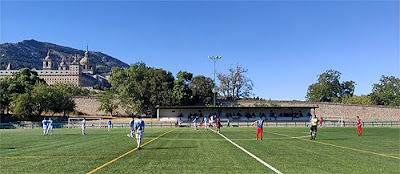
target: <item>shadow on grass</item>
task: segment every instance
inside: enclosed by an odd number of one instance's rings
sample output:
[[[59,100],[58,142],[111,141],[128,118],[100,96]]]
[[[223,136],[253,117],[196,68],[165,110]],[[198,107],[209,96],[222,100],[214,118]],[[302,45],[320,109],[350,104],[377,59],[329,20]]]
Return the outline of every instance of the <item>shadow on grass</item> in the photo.
[[[199,146],[193,146],[191,147],[166,147],[152,148],[145,148],[145,147],[141,150],[149,150],[154,149],[158,150],[163,149],[187,149],[196,148]]]

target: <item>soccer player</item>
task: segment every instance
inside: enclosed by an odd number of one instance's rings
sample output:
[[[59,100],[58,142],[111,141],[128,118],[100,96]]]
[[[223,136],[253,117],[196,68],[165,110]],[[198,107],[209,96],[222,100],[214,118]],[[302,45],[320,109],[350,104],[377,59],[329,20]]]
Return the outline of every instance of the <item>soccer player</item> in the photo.
[[[205,131],[206,130],[208,129],[207,120],[207,116],[204,116],[204,120],[203,118],[204,122],[203,124],[204,124]]]
[[[85,132],[85,126],[86,122],[85,118],[83,118],[82,122],[81,126],[82,124],[82,135],[86,135]]]
[[[145,125],[144,121],[138,117],[138,119],[134,122],[134,126],[136,135],[137,145],[137,149],[140,150],[141,148],[140,146],[141,142],[142,137],[143,139],[143,134]]]
[[[263,126],[264,121],[261,116],[260,118],[259,116],[259,120],[256,121],[252,123],[252,125],[257,124],[257,127],[256,140],[258,140],[258,136],[260,133],[260,140],[262,140]]]
[[[44,133],[43,132],[44,137],[46,134],[48,123],[45,117],[44,117],[43,121],[42,121]]]
[[[316,115],[314,115],[310,121],[311,121],[311,125],[310,134],[311,137],[310,140],[315,140],[316,136],[317,130],[318,119]]]
[[[133,138],[133,134],[135,129],[134,128],[134,123],[135,121],[133,116],[132,115],[132,120],[129,122],[131,133],[126,136],[131,137]]]
[[[358,115],[357,117],[356,115],[357,121],[357,130],[360,137],[362,132],[361,129],[362,121],[361,120]]]
[[[221,122],[220,121],[219,117],[217,117],[216,120],[216,124],[217,132],[220,133]]]
[[[108,131],[112,130],[111,129],[111,125],[112,126],[111,120],[108,120],[107,125],[108,123]]]
[[[47,136],[50,129],[51,131],[51,135],[53,135],[53,121],[50,117],[48,121],[47,120],[48,124],[46,135],[47,133]]]
[[[197,131],[197,118],[194,118],[192,122],[193,122],[193,126]]]

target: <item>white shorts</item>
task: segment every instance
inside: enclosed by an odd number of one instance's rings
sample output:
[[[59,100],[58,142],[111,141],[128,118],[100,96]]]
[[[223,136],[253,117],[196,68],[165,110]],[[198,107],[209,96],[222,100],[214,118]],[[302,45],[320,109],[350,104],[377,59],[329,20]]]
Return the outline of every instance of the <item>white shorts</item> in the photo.
[[[53,129],[53,126],[49,126],[48,129],[51,129],[49,130]]]
[[[143,137],[143,132],[141,131],[136,131],[136,139],[142,139]]]
[[[47,126],[43,126],[43,129],[47,129]]]

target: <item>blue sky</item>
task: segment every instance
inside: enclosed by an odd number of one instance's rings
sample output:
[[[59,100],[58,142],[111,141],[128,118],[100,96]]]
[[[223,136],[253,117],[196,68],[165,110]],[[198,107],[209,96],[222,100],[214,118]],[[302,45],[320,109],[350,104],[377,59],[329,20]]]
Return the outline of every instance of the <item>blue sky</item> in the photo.
[[[354,80],[357,84],[355,91],[357,95],[371,93],[372,83],[377,83],[381,75],[400,76],[399,39],[399,1],[255,1],[251,2],[239,1],[148,1],[125,1],[116,2],[100,1],[73,1],[69,2],[59,1],[0,1],[1,17],[0,43],[10,42],[15,43],[29,38],[84,50],[87,43],[91,51],[100,51],[130,64],[141,61],[152,67],[162,68],[176,74],[179,70],[191,72],[195,75],[204,75],[213,78],[213,62],[206,57],[214,55],[223,56],[217,63],[217,72],[227,73],[230,66],[240,65],[249,70],[247,76],[253,80],[255,96],[276,100],[304,100],[309,85],[316,82],[318,75],[331,68],[342,73],[342,80]]]

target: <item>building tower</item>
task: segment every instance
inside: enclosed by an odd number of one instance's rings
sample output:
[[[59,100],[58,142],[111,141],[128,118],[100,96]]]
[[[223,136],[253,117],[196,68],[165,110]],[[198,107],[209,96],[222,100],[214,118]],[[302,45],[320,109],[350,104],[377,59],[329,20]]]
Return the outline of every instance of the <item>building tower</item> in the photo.
[[[68,70],[69,69],[67,64],[66,63],[65,59],[63,56],[62,59],[59,66],[58,65],[58,70]]]
[[[90,74],[94,74],[96,69],[96,65],[93,60],[89,57],[88,47],[87,45],[87,49],[85,53],[85,56],[80,60],[80,64],[82,68],[82,72],[85,73]]]
[[[77,75],[81,74],[81,66],[79,65],[78,58],[77,54],[75,52],[75,56],[74,59],[72,63],[70,63],[69,68],[69,70],[70,74],[75,75]]]
[[[12,68],[10,63],[9,63],[6,69],[7,70],[11,70]]]
[[[50,50],[48,50],[47,57],[46,55],[45,59],[41,60],[43,61],[43,70],[54,70],[54,65],[53,61],[50,56]]]

